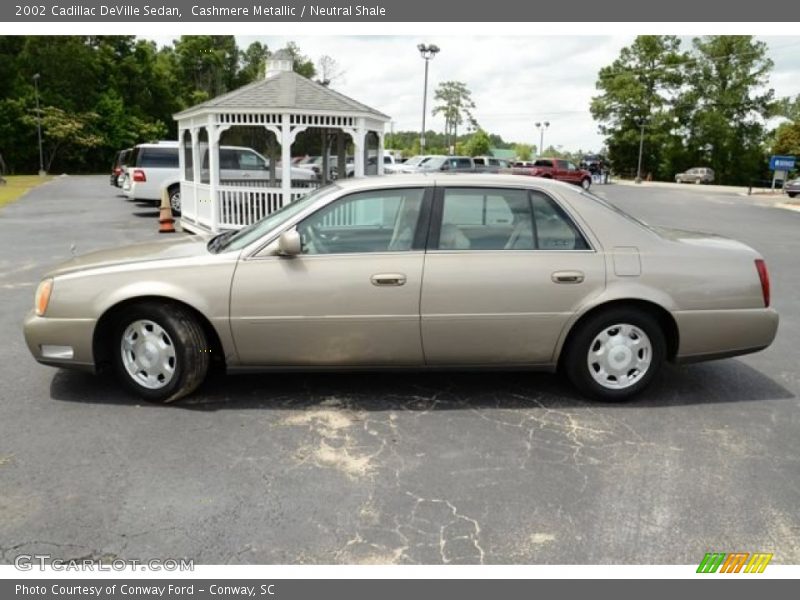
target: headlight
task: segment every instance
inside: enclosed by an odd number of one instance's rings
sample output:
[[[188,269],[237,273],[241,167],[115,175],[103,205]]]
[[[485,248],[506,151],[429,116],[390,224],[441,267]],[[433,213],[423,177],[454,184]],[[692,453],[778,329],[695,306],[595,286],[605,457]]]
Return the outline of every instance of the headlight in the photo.
[[[53,286],[53,280],[49,278],[41,281],[36,291],[35,298],[35,311],[38,316],[43,316],[47,310]]]

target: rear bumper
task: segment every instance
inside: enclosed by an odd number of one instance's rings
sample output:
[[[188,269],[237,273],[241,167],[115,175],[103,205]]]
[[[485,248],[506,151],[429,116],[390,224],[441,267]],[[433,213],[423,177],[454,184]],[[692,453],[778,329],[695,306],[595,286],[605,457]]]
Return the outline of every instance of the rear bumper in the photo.
[[[673,313],[679,332],[679,345],[676,357],[676,362],[695,362],[756,352],[769,346],[775,338],[779,322],[778,312],[771,308],[758,309],[713,310],[703,311],[679,311]]]
[[[23,325],[24,336],[30,352],[38,362],[46,365],[94,371],[94,365],[92,343],[96,319],[56,319],[37,316],[33,310],[27,316]]]

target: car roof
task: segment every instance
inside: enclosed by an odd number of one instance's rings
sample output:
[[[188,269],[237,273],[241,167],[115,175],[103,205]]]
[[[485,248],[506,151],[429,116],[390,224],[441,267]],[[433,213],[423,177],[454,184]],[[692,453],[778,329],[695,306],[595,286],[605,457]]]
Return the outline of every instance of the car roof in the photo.
[[[179,143],[178,141],[162,141],[154,143],[144,143],[138,144],[134,147],[141,148],[177,148]]]
[[[529,187],[543,189],[580,191],[578,187],[562,182],[544,178],[507,174],[471,173],[457,173],[437,172],[431,173],[419,172],[421,173],[398,174],[382,177],[367,176],[336,181],[336,185],[344,190],[355,191],[383,188],[410,186],[474,186],[485,187],[498,186]]]

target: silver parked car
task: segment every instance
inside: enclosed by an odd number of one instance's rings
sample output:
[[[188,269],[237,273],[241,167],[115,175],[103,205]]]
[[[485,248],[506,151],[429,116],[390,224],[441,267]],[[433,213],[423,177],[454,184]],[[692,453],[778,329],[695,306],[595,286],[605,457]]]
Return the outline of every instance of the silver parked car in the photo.
[[[705,167],[697,167],[675,175],[675,181],[678,183],[684,183],[707,184],[713,183],[715,175],[713,169]]]
[[[212,360],[229,369],[510,368],[562,370],[584,395],[607,400],[624,400],[648,386],[664,361],[696,361],[759,351],[774,341],[779,317],[770,306],[769,278],[763,257],[744,244],[719,236],[649,227],[578,187],[543,179],[481,174],[417,174],[341,181],[318,190],[243,230],[135,245],[90,253],[56,267],[42,280],[23,330],[31,353],[43,364],[94,370],[111,367],[131,390],[152,401],[173,401],[192,392],[201,384]]]
[[[784,190],[790,198],[795,198],[800,192],[800,178],[795,178],[786,182],[784,186]]]

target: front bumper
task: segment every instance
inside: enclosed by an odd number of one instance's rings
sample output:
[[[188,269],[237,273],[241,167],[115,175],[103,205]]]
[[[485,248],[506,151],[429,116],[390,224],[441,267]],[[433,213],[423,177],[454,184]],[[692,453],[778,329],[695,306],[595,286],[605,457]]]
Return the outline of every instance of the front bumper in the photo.
[[[756,352],[769,346],[775,338],[779,322],[778,312],[771,308],[757,309],[708,310],[698,311],[680,311],[673,313],[679,332],[679,346],[676,358],[677,362],[690,362],[707,360]]]
[[[93,343],[93,335],[96,323],[96,319],[66,319],[38,317],[33,310],[27,316],[23,325],[24,336],[29,349],[36,360],[42,364],[90,371],[94,371]]]

